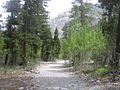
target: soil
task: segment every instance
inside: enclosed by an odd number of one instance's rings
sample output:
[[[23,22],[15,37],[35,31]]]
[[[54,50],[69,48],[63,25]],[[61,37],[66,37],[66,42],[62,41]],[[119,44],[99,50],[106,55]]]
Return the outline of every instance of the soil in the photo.
[[[49,62],[45,63],[45,62],[40,64],[40,65],[35,66],[35,68],[27,71],[26,69],[24,72],[24,74],[22,70],[21,73],[23,74],[16,75],[7,75],[2,77],[0,81],[0,90],[120,90],[120,83],[112,83],[102,84],[100,81],[89,78],[87,76],[80,74],[82,75],[75,74],[73,71],[72,67],[67,68],[64,66],[65,62],[66,61],[58,61],[56,62]]]

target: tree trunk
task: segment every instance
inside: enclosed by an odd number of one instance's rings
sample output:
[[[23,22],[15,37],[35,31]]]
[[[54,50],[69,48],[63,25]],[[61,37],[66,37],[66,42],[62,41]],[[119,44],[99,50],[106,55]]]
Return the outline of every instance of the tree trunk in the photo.
[[[120,13],[119,11],[118,21],[116,33],[116,46],[115,55],[113,55],[113,63],[112,70],[113,68],[112,72],[113,76],[112,74],[112,81],[115,81],[115,78],[118,72],[119,68],[119,61],[120,47]],[[115,57],[115,58],[114,59],[114,57]]]
[[[15,66],[16,64],[17,52],[16,50],[11,49],[11,56],[9,64],[11,66]]]
[[[22,47],[23,45],[22,50],[22,60],[23,60],[22,64],[25,66],[27,64],[26,57],[26,41],[23,41],[23,43]]]
[[[116,44],[116,60],[115,64],[117,71],[118,69],[119,64],[119,60],[120,48],[120,11],[119,13],[118,20],[117,31]]]
[[[80,9],[81,13],[81,17],[80,15],[81,20],[80,21],[82,26],[84,23],[84,17],[83,4],[83,0],[81,0],[81,11]]]
[[[8,54],[6,54],[5,57],[5,63],[4,61],[5,66],[8,65]]]

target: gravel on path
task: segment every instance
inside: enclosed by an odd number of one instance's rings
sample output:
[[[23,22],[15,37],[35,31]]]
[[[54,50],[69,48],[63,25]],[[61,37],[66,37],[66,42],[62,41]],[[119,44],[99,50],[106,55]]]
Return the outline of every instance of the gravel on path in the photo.
[[[30,88],[27,90],[120,90],[120,88],[106,88],[102,86],[98,85],[93,85],[89,82],[85,81],[84,80],[83,78],[79,78],[78,76],[73,73],[71,68],[65,68],[64,65],[65,61],[56,61],[58,62],[45,63],[48,65],[41,66],[37,66],[36,70],[37,74],[34,75],[32,80],[31,80],[28,88]]]

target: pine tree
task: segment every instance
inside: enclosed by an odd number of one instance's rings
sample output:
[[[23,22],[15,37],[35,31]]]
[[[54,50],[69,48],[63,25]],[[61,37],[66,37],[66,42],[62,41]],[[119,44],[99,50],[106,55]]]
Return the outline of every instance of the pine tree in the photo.
[[[64,27],[63,28],[63,33],[65,38],[68,38],[66,37],[70,35],[68,35],[70,31],[69,30],[67,27],[69,27],[74,24],[80,24],[81,26],[87,23],[87,22],[91,22],[93,18],[91,16],[87,16],[88,13],[89,15],[90,10],[92,12],[91,8],[89,8],[89,5],[92,5],[88,3],[84,3],[83,0],[74,0],[73,4],[73,8],[71,10],[71,14],[70,18],[72,18],[72,20],[66,23]]]
[[[23,23],[24,23],[22,27],[22,33],[24,33],[24,38],[23,42],[24,41],[22,47],[23,45],[23,60],[25,64],[26,60],[25,61],[26,54],[26,46],[27,48],[26,44],[26,42],[28,46],[29,44],[31,48],[31,55],[34,56],[41,47],[41,55],[42,59],[47,61],[49,57],[49,52],[50,46],[49,48],[51,38],[52,38],[49,26],[47,23],[47,17],[48,19],[47,11],[46,13],[44,6],[45,8],[45,1],[43,0],[35,0],[33,1],[29,0],[25,0],[25,4],[23,8]],[[25,40],[26,38],[29,40]]]
[[[8,1],[6,6],[7,10],[8,13],[9,11],[10,15],[8,18],[7,26],[7,30],[5,32],[6,39],[5,40],[6,48],[8,52],[6,54],[5,60],[5,64],[9,63],[8,62],[8,55],[10,54],[10,59],[9,64],[11,65],[15,65],[16,64],[17,52],[17,45],[18,37],[17,39],[18,36],[17,34],[18,30],[19,20],[18,16],[19,18],[20,4],[20,0],[12,0]],[[8,50],[10,50],[10,53],[9,52]]]
[[[113,50],[112,51],[112,60],[110,62],[111,69],[112,71],[111,70],[112,74],[112,80],[115,81],[115,78],[119,70],[119,60],[120,46],[120,26],[119,28],[120,22],[120,0],[113,0],[115,1],[111,0],[99,0],[100,4],[101,2],[101,7],[105,9],[106,11],[106,13],[108,17],[107,20],[108,18],[108,22],[105,23],[109,23],[108,24],[110,28],[105,28],[107,29],[103,28],[104,30],[103,29],[104,32],[102,33],[106,34],[106,31],[108,35],[112,34],[113,36],[113,32],[110,31],[113,30],[114,30],[115,34],[114,32],[114,37],[116,38],[111,38],[110,36],[111,39],[115,39],[115,44],[112,44],[115,46],[112,46]],[[112,24],[114,23],[110,23],[114,20],[116,20],[117,24],[115,23],[115,25]],[[117,17],[117,19],[112,19],[113,17]],[[111,25],[112,27],[114,29],[111,29]]]
[[[4,41],[3,33],[4,32],[0,31],[0,57],[2,57],[3,53]]]
[[[0,14],[0,31],[2,28],[2,22],[4,21],[1,20],[2,14]]]
[[[84,3],[83,0],[74,0],[73,5],[73,7],[71,11],[72,13],[71,17],[75,19],[76,19],[77,22],[82,25],[85,23],[87,15],[86,17],[87,12],[88,14],[89,9],[87,7],[87,3]]]
[[[53,42],[54,44],[54,56],[55,58],[59,58],[60,50],[60,44],[59,35],[57,27],[55,30]]]
[[[50,30],[48,23],[47,25],[48,14],[45,10],[45,6],[46,0],[24,0],[24,4],[22,5],[20,4],[20,0],[11,0],[6,4],[7,12],[10,12],[11,14],[8,18],[7,29],[4,33],[5,37],[5,49],[7,50],[5,58],[5,64],[7,65],[9,59],[10,59],[9,63],[11,66],[15,64],[17,60],[17,56],[21,57],[22,59],[21,63],[22,65],[26,65],[27,63],[27,58],[30,57],[32,58],[33,57],[35,58],[37,54],[38,51],[43,50],[43,53],[41,52],[42,54],[45,53],[45,57],[46,55],[48,60],[48,58],[50,53],[52,36]],[[42,49],[45,48],[45,50]]]
[[[51,54],[52,50],[51,52],[52,48],[52,37],[49,26],[44,25],[46,26],[43,27],[44,29],[42,33],[43,34],[42,39],[42,45],[41,52],[42,56],[41,54],[41,59],[44,61],[50,61],[51,57],[50,59]]]

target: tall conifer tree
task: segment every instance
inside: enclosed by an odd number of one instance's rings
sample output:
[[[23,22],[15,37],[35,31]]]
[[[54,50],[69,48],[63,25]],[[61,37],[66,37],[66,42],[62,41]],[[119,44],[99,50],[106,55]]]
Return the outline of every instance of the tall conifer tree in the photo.
[[[54,56],[55,58],[59,58],[60,50],[60,43],[58,30],[56,27],[54,35],[54,42],[53,40],[54,44]]]
[[[114,34],[112,33],[115,32],[114,37],[116,38],[111,38],[110,36],[110,39],[115,39],[115,41],[112,47],[113,50],[111,50],[112,52],[112,60],[110,60],[110,63],[112,75],[112,77],[113,75],[112,80],[115,81],[115,78],[118,73],[119,69],[119,61],[120,47],[120,0],[99,0],[100,4],[101,2],[101,7],[105,9],[106,11],[106,13],[105,13],[108,17],[107,19],[109,20],[105,23],[108,23],[109,28],[104,28],[104,32],[102,33],[106,34],[106,31],[108,35]],[[113,20],[117,20],[115,21],[114,21],[116,25],[112,25],[114,24],[110,22],[113,22]],[[113,17],[117,17],[117,19],[113,19]],[[112,28],[114,29],[111,29]],[[111,32],[112,31],[114,32]]]
[[[19,18],[20,6],[20,0],[12,0],[8,1],[6,5],[7,11],[8,12],[10,13],[9,18],[8,16],[7,29],[5,32],[6,39],[5,42],[7,51],[5,59],[5,64],[7,64],[8,62],[8,54],[10,54],[10,58],[9,64],[12,65],[14,65],[16,63],[17,53],[17,44],[18,38],[16,37],[18,37],[17,33],[18,33],[19,20],[18,16]],[[9,52],[10,49],[10,53]]]

